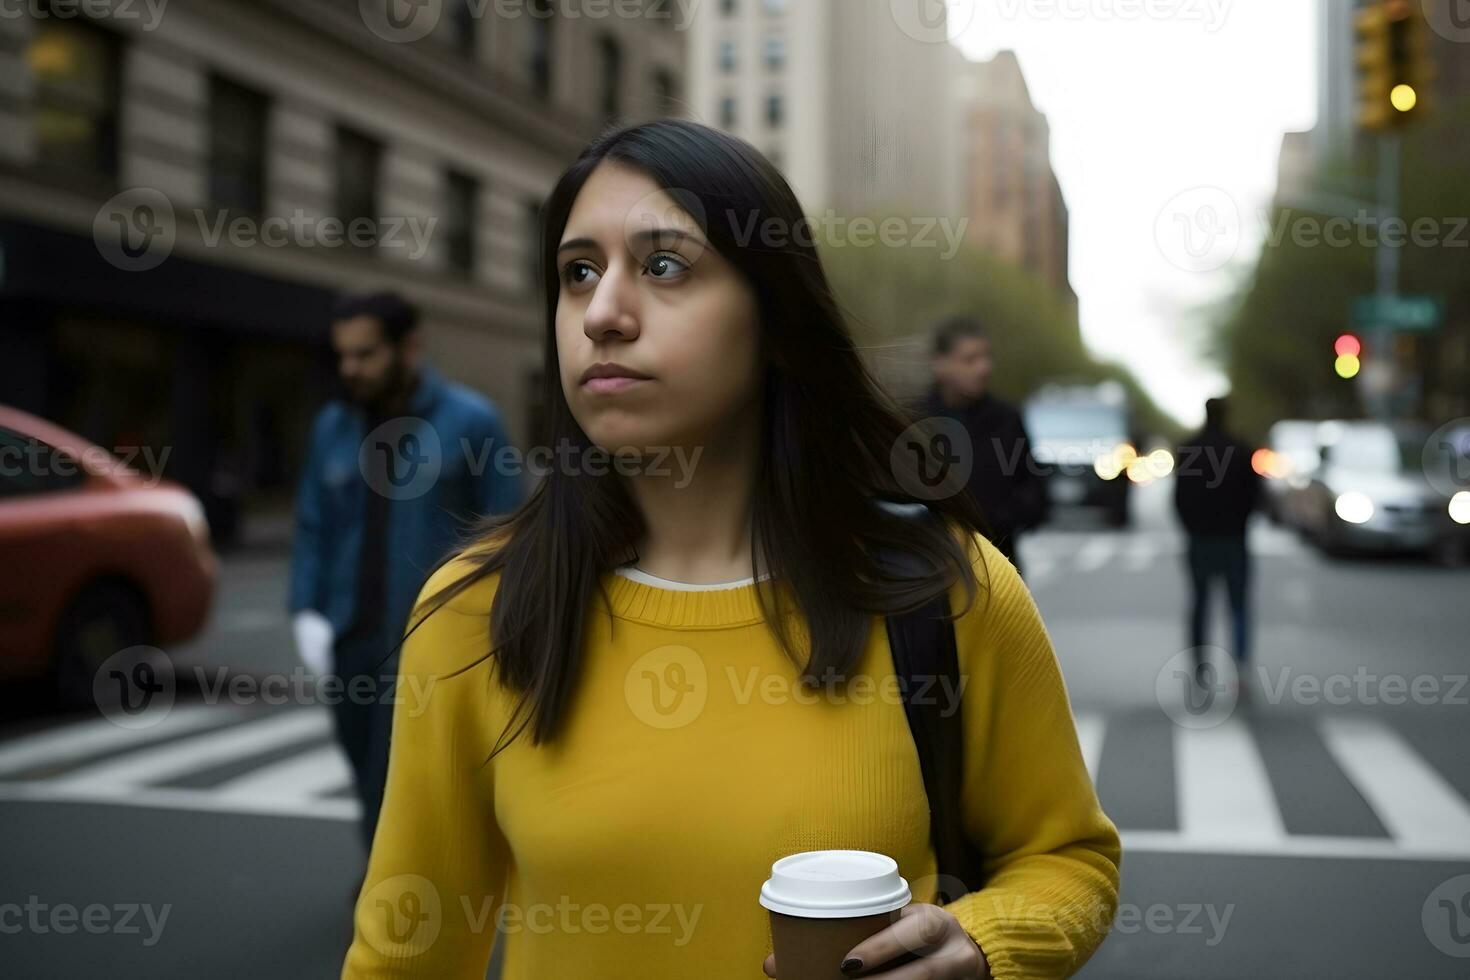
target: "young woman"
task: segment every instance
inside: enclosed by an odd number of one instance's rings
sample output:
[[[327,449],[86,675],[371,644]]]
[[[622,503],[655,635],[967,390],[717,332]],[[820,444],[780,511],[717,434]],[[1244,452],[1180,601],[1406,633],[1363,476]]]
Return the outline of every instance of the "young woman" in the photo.
[[[506,980],[554,977],[735,980],[775,974],[767,913],[757,899],[774,859],[805,850],[852,848],[891,855],[913,887],[914,902],[899,920],[849,952],[844,973],[893,979],[1064,977],[1079,968],[1103,938],[1115,909],[1121,846],[1084,767],[1056,658],[1029,592],[992,544],[968,494],[924,494],[938,521],[917,522],[875,502],[909,501],[938,461],[863,367],[824,275],[794,194],[779,173],[745,142],[694,123],[666,120],[615,131],[594,142],[562,177],[544,209],[548,470],[531,498],[516,514],[478,529],[474,542],[430,577],[403,647],[386,792],[343,977],[483,977],[500,921]],[[882,616],[915,608],[943,592],[955,614],[965,752],[963,828],[985,860],[977,890],[941,907],[922,771],[899,696]],[[925,575],[896,579],[876,556],[896,547],[922,559]]]

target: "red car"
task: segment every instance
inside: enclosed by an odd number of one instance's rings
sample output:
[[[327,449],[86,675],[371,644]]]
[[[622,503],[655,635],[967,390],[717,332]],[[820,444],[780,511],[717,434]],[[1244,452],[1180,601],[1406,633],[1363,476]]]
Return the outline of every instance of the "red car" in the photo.
[[[89,703],[97,667],[116,652],[138,645],[166,646],[198,634],[209,613],[217,565],[201,503],[184,487],[140,471],[81,437],[20,411],[0,406],[0,678],[52,676],[63,701]]]

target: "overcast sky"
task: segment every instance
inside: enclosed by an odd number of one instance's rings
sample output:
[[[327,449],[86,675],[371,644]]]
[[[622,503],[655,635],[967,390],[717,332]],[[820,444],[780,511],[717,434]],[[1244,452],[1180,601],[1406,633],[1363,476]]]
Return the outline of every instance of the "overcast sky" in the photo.
[[[1191,425],[1202,418],[1202,399],[1225,390],[1224,376],[1199,353],[1200,309],[1229,290],[1259,251],[1266,208],[1274,191],[1282,132],[1311,128],[1316,116],[1315,3],[1297,0],[950,0],[951,34],[968,57],[980,61],[1007,47],[1016,51],[1035,102],[1051,123],[1052,160],[1071,214],[1071,280],[1079,296],[1084,339],[1098,356],[1127,364],[1166,410]],[[1131,9],[1147,9],[1166,16],[1126,17]]]

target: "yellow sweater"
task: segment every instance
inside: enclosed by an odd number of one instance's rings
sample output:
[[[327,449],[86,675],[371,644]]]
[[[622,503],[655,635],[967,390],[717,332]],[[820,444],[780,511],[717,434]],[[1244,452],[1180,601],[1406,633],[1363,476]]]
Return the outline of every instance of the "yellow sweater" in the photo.
[[[528,733],[482,767],[514,701],[494,682],[492,661],[447,678],[489,650],[488,613],[499,574],[470,586],[411,635],[403,649],[385,798],[342,977],[483,978],[500,918],[505,929],[505,980],[686,980],[763,980],[762,961],[771,949],[768,913],[756,900],[774,859],[796,851],[833,848],[871,849],[894,857],[920,903],[935,895],[935,865],[920,766],[897,691],[883,621],[875,616],[859,670],[843,697],[809,693],[764,625],[753,584],[700,592],[667,589],[608,573],[612,620],[599,600],[590,613],[588,654],[564,733],[551,745],[532,748]],[[1101,810],[1081,755],[1062,677],[1037,608],[1014,568],[988,541],[978,537],[977,574],[989,587],[956,623],[968,750],[964,798],[967,829],[987,857],[987,885],[947,907],[984,949],[997,979],[1065,977],[1080,967],[1104,937],[1116,906],[1120,845],[1115,827]],[[459,577],[469,566],[460,558],[434,573],[421,599]],[[956,584],[950,599],[961,609],[964,588]]]

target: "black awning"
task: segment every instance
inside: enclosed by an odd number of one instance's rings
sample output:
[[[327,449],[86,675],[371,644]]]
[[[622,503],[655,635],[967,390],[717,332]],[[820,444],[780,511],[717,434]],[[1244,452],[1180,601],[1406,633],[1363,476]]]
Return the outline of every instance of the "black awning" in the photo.
[[[333,290],[269,277],[173,255],[157,267],[146,271],[124,271],[105,260],[90,237],[19,221],[0,219],[0,297],[26,300],[54,306],[154,321],[165,321],[192,328],[214,329],[320,345],[327,344]]]

